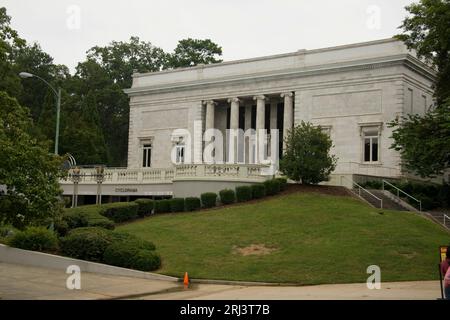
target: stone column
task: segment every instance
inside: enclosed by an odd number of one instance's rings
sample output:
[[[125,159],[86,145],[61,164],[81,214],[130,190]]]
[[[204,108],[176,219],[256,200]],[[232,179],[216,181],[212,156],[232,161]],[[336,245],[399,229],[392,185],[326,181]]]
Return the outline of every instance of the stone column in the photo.
[[[255,96],[253,99],[257,101],[256,116],[256,130],[263,129],[265,128],[265,103],[266,97],[263,95],[258,95],[260,96]]]
[[[231,103],[230,114],[230,129],[238,129],[239,127],[239,102],[241,101],[237,98],[231,98],[227,100],[229,101],[227,102]]]
[[[281,93],[281,97],[284,98],[284,106],[283,127],[283,152],[285,151],[286,147],[286,145],[285,140],[287,136],[289,131],[293,128],[293,93],[291,92]]]
[[[211,100],[210,101],[206,101],[206,113],[205,130],[211,129],[214,128],[215,109],[216,104],[217,103]]]
[[[236,163],[238,159],[238,135],[237,129],[239,129],[239,105],[240,101],[237,97],[228,99],[228,102],[231,103],[230,112],[230,126],[229,145],[229,149],[230,153],[228,159],[232,163]]]
[[[260,148],[262,148],[262,144],[260,132],[261,129],[265,129],[265,107],[266,97],[263,95],[258,95],[260,96],[256,96],[252,99],[256,100],[257,104],[256,113],[256,134],[258,138],[256,141],[257,141],[256,159],[256,163],[261,163],[261,155]]]

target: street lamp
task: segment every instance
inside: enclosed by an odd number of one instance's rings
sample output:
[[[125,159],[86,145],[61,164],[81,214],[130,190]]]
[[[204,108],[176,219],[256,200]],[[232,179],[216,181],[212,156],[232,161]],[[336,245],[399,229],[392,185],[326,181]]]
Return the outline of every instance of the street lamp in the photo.
[[[39,79],[43,81],[45,84],[51,88],[56,97],[56,126],[55,141],[55,145],[54,152],[57,156],[58,154],[59,134],[60,120],[60,116],[61,94],[61,90],[59,87],[57,91],[51,84],[50,84],[44,79],[36,75],[26,72],[20,72],[19,75],[20,77],[25,79],[34,77]]]

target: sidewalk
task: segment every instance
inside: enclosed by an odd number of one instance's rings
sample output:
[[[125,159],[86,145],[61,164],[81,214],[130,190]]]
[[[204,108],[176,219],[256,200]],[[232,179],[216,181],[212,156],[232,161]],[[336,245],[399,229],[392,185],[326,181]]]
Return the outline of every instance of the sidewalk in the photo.
[[[300,287],[227,285],[209,284],[195,284],[190,288],[185,290],[181,283],[170,281],[137,278],[81,272],[81,290],[67,290],[66,285],[66,280],[69,275],[64,270],[39,268],[12,264],[0,263],[0,299],[92,299],[169,299],[254,300],[264,299],[271,300],[284,299],[289,300],[306,299],[310,300],[325,299],[354,299],[358,300],[371,299],[399,299],[403,300],[412,299],[425,299],[434,300],[440,296],[439,281],[429,281],[382,283],[381,290],[368,290],[365,284],[347,284],[308,286]]]

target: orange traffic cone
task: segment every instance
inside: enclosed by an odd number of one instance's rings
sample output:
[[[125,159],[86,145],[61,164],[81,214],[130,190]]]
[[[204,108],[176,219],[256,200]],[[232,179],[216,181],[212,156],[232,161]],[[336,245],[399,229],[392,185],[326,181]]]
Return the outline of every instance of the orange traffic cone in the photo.
[[[188,274],[189,273],[185,272],[183,283],[185,288],[187,288],[189,285],[189,279]]]

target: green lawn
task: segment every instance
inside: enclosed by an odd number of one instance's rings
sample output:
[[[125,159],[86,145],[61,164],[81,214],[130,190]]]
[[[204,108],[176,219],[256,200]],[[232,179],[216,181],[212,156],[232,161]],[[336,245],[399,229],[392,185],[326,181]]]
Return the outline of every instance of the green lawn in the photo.
[[[304,284],[365,282],[367,278],[366,269],[371,264],[380,265],[382,281],[421,280],[437,279],[438,247],[450,243],[450,235],[439,226],[423,218],[409,212],[385,211],[381,215],[378,210],[350,197],[331,196],[314,193],[294,193],[273,198],[256,203],[238,205],[220,209],[190,213],[168,214],[151,217],[121,226],[117,229],[129,232],[155,243],[163,259],[163,267],[157,272],[180,277],[187,271],[192,278],[198,278],[298,283]],[[262,244],[276,250],[269,254],[242,256],[232,248],[249,246],[253,244]]]

